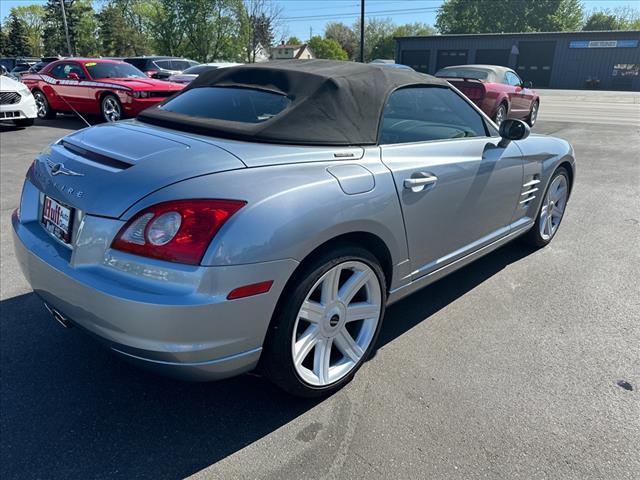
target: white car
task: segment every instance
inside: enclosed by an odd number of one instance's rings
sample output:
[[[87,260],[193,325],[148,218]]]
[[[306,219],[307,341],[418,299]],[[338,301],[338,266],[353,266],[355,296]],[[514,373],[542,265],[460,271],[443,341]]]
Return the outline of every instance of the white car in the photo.
[[[167,81],[183,84],[189,84],[194,80],[202,73],[206,71],[221,68],[226,68],[241,65],[241,63],[227,63],[219,62],[217,63],[209,63],[196,65],[185,70],[182,73],[170,76]]]
[[[32,126],[37,115],[37,109],[34,97],[28,87],[24,84],[5,75],[0,75],[0,121],[13,121],[16,126]]]

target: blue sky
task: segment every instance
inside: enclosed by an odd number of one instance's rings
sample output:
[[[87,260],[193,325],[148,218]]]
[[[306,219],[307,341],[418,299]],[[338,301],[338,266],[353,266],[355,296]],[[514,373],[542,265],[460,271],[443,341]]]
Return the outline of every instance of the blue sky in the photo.
[[[276,0],[283,8],[283,15],[286,19],[287,29],[286,36],[295,36],[303,40],[308,39],[311,31],[315,34],[323,34],[326,23],[338,21],[348,24],[353,24],[359,16],[360,0]],[[435,21],[436,11],[442,0],[365,0],[367,17],[390,18],[397,23],[404,23],[421,22],[433,25]],[[586,10],[603,9],[630,6],[636,7],[640,6],[640,0],[582,0]],[[12,6],[39,3],[46,3],[45,0],[0,0],[0,18],[5,19]],[[97,8],[101,2],[95,2]]]

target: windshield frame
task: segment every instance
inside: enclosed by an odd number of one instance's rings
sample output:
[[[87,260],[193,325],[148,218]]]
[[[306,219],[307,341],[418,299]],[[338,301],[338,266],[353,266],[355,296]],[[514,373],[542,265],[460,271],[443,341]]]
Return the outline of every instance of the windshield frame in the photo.
[[[100,80],[118,78],[125,78],[129,79],[133,78],[146,79],[150,78],[140,70],[131,64],[127,62],[103,62],[87,62],[83,64],[83,66],[87,73],[90,79],[95,80]],[[112,68],[124,67],[130,70],[133,70],[139,74],[135,76],[95,76],[92,72],[92,68],[99,65],[106,65],[114,67]]]

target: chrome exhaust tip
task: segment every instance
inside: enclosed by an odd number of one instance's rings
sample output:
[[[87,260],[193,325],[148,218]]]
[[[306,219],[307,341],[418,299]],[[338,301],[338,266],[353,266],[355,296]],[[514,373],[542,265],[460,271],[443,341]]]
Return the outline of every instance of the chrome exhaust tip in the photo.
[[[65,328],[71,328],[73,325],[70,320],[61,313],[44,301],[44,305],[47,310],[53,317],[57,322]]]

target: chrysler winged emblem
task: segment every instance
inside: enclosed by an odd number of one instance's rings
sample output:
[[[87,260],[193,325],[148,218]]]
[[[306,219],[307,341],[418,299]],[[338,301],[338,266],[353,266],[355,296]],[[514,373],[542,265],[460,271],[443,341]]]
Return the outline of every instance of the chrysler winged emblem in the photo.
[[[68,176],[84,176],[84,174],[69,169],[65,167],[63,163],[56,163],[51,160],[47,160],[47,164],[50,170],[52,175],[55,176],[60,174]]]

